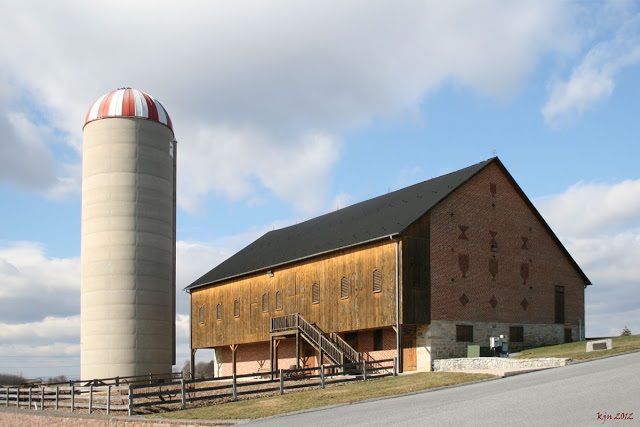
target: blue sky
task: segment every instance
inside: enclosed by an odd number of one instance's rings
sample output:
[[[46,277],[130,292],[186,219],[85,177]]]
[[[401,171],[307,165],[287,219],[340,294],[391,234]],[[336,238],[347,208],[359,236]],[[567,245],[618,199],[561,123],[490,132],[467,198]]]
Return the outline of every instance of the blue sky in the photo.
[[[0,76],[0,201],[0,371],[30,376],[79,375],[80,188],[82,125],[86,112],[97,98],[118,87],[131,86],[149,93],[162,102],[172,118],[178,142],[178,285],[180,289],[263,233],[485,160],[497,154],[595,285],[586,292],[586,336],[618,335],[624,326],[640,333],[640,194],[638,101],[640,94],[640,5],[636,2],[484,1],[347,1],[187,2],[56,2],[55,6],[35,1],[4,1],[0,6],[0,38]],[[188,359],[188,306],[186,294],[178,292],[178,364]]]

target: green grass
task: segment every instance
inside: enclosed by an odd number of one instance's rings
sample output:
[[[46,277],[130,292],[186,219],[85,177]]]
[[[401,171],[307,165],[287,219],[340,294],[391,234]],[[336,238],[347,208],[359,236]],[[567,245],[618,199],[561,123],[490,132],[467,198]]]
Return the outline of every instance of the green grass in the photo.
[[[356,402],[369,399],[402,394],[481,380],[494,377],[492,375],[443,372],[425,372],[392,377],[388,377],[362,382],[358,382],[316,390],[297,392],[292,392],[283,395],[222,404],[152,415],[148,417],[182,419],[205,419],[214,420],[253,419],[326,406]]]
[[[610,355],[617,354],[629,351],[640,350],[640,335],[631,335],[633,336],[616,337],[612,338],[612,342],[613,348],[609,350],[601,350],[586,353],[586,341],[550,346],[548,346],[525,350],[513,356],[516,358],[544,358],[548,357],[567,358],[582,360],[592,359]]]

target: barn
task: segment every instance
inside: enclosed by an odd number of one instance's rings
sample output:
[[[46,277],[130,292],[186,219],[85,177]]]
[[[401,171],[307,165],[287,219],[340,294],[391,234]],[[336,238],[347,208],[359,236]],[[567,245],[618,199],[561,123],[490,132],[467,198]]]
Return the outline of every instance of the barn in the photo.
[[[467,356],[468,344],[488,346],[490,336],[508,335],[511,350],[584,339],[584,296],[589,280],[499,159],[495,157],[463,169],[367,200],[295,225],[267,233],[187,286],[191,310],[190,335],[192,367],[197,349],[215,349],[215,374],[224,375],[260,372],[292,367],[311,367],[326,363],[344,363],[356,360],[379,360],[397,356],[402,370],[429,371],[435,359]]]

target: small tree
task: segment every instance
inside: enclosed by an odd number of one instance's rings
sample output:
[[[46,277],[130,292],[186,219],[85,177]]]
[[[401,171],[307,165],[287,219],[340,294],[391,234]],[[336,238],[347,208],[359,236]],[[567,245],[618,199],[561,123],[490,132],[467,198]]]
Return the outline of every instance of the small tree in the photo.
[[[621,336],[631,336],[632,334],[631,330],[625,325],[620,335]]]

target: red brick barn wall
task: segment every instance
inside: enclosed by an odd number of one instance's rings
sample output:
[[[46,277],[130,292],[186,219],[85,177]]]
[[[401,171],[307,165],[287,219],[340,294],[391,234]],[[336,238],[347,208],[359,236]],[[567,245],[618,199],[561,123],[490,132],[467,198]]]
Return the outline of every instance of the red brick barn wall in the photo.
[[[430,213],[431,231],[431,323],[425,337],[432,358],[465,356],[467,343],[455,343],[455,324],[474,325],[474,343],[488,347],[490,335],[509,334],[509,326],[523,326],[525,343],[512,343],[512,347],[563,342],[565,324],[555,324],[555,286],[565,286],[565,320],[571,327],[574,341],[579,338],[578,325],[584,326],[584,279],[545,226],[533,212],[501,167],[492,163],[442,202]]]
[[[270,349],[269,342],[257,342],[259,343],[239,344],[236,350],[236,374],[240,375],[257,373],[270,372],[271,368],[270,363]],[[289,369],[289,367],[296,364],[295,343],[294,339],[281,340],[278,349],[278,369]],[[232,352],[229,346],[220,347],[221,351],[221,360],[217,361],[221,363],[220,370],[220,376],[228,376],[232,375]]]

